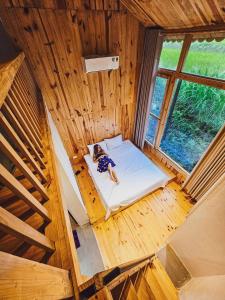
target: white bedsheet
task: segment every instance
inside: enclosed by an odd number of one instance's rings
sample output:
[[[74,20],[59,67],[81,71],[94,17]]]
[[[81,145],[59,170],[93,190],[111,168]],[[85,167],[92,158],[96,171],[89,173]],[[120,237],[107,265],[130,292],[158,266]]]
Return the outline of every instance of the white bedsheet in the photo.
[[[108,172],[100,173],[97,170],[98,163],[94,163],[90,155],[85,155],[84,157],[89,169],[89,172],[94,182],[96,188],[106,209],[106,219],[110,216],[111,212],[117,210],[122,206],[126,206],[137,200],[160,187],[164,187],[168,181],[168,176],[160,169],[137,148],[133,145],[131,141],[127,140],[118,147],[108,152],[109,157],[114,161],[116,165],[114,169],[119,180],[119,184],[114,183],[110,178]]]

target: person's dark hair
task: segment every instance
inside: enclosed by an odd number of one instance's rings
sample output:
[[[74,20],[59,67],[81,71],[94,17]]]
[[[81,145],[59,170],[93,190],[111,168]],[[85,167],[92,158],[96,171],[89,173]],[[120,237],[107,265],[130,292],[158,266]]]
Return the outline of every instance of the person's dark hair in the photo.
[[[93,150],[94,150],[94,154],[93,155],[94,159],[98,159],[100,156],[105,154],[105,152],[99,144],[95,144]]]

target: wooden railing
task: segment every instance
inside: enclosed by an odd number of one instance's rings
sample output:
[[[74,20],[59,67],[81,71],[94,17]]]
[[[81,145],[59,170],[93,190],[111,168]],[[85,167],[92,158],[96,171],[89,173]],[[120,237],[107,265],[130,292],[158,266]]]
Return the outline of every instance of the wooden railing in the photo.
[[[79,298],[78,294],[77,277],[79,273],[76,258],[76,252],[69,225],[67,210],[60,196],[57,184],[57,177],[54,165],[54,155],[51,144],[51,138],[45,115],[45,111],[40,94],[24,59],[24,55],[20,54],[16,59],[0,67],[0,195],[0,299],[10,299],[14,298],[27,299],[61,299],[70,297]]]

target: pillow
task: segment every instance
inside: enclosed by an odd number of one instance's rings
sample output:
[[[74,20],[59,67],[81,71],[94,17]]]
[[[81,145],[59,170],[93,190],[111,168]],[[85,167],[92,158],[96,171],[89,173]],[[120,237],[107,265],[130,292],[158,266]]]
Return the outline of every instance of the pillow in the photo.
[[[100,145],[102,149],[106,152],[107,152],[107,147],[105,141],[100,141],[102,142],[98,142],[93,144],[87,145],[87,146],[89,150],[90,155],[93,159],[94,149],[94,145],[96,144]]]
[[[122,136],[121,134],[115,137],[110,139],[106,139],[104,140],[106,144],[108,150],[111,150],[119,146],[123,143]]]

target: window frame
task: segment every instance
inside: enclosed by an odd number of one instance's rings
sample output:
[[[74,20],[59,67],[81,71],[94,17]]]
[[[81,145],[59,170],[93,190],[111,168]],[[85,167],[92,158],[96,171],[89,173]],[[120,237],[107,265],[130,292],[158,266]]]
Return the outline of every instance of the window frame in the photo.
[[[161,139],[162,139],[168,117],[169,112],[171,104],[172,104],[173,94],[175,87],[176,80],[180,80],[179,79],[201,84],[225,90],[225,80],[202,76],[200,75],[187,73],[182,71],[188,54],[192,41],[194,41],[193,34],[188,33],[184,34],[184,38],[182,47],[176,70],[165,69],[159,67],[155,75],[156,76],[167,78],[167,83],[163,101],[162,104],[160,115],[156,132],[154,139],[154,143],[152,145],[146,138],[145,140],[148,144],[161,154],[165,159],[170,161],[172,165],[180,171],[181,170],[184,174],[189,175],[190,173],[183,168],[175,161],[162,151],[160,147]],[[169,39],[169,35],[165,35],[164,40],[165,38]]]
[[[146,137],[145,139],[150,145],[154,147],[156,143],[158,132],[159,127],[162,115],[163,107],[165,101],[165,97],[167,92],[169,82],[168,77],[168,76],[163,74],[161,75],[156,75],[156,77],[160,77],[166,79],[166,85],[164,95],[162,101],[162,103],[159,116],[157,116],[153,113],[151,112],[152,98],[150,103],[149,116],[147,117],[151,116],[156,119],[158,120],[158,122],[155,134],[153,143],[151,143]],[[155,85],[155,80],[154,83]]]

